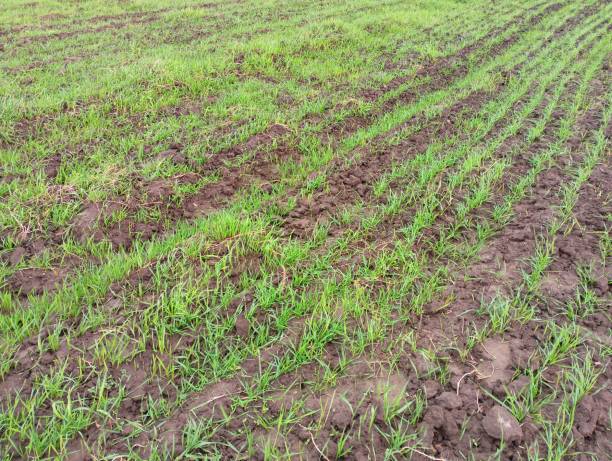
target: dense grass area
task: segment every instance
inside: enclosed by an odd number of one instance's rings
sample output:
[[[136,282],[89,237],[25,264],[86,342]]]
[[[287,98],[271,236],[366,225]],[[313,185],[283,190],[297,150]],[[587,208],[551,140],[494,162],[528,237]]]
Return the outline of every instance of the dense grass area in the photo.
[[[475,459],[606,459],[612,449],[610,274],[612,210],[610,156],[612,5],[602,1],[378,0],[99,1],[73,2],[6,0],[0,10],[0,459]]]

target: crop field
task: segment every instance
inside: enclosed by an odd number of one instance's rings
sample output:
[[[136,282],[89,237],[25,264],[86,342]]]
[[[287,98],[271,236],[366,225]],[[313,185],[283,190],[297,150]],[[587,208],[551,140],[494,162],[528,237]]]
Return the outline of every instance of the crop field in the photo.
[[[612,452],[612,148],[612,3],[603,0],[172,0],[3,0],[0,4],[0,460],[336,460],[609,460]]]

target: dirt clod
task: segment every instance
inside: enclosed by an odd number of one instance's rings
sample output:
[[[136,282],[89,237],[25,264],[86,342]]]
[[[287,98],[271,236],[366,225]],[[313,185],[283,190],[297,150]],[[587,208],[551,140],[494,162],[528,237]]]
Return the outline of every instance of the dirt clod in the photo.
[[[236,333],[241,337],[248,337],[250,326],[249,321],[243,316],[239,316],[236,320],[235,327]]]
[[[462,401],[460,397],[454,392],[444,392],[436,398],[436,402],[444,408],[448,410],[456,409],[462,407]]]
[[[503,407],[496,405],[488,411],[482,421],[483,428],[488,435],[498,440],[503,440],[508,442],[519,441],[523,438],[523,432],[519,423],[509,411]]]
[[[16,248],[10,252],[8,258],[7,258],[10,265],[14,266],[20,263],[23,258],[26,254],[26,249],[22,247],[18,247]]]

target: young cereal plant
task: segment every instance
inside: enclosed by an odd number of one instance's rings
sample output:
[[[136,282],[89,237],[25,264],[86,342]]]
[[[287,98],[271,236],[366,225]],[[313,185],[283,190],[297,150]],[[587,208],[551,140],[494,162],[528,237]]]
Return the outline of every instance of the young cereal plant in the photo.
[[[597,309],[599,307],[600,301],[592,288],[593,283],[592,276],[592,266],[578,266],[577,271],[580,282],[579,286],[576,289],[576,296],[568,302],[566,306],[566,315],[569,321],[574,322],[579,319],[587,317],[593,314]]]
[[[506,389],[506,395],[503,401],[498,400],[495,396],[491,396],[509,410],[517,420],[522,423],[529,415],[537,419],[541,408],[551,403],[554,399],[556,395],[555,391],[545,395],[542,395],[544,383],[542,376],[542,369],[534,370],[528,368],[523,371],[529,381],[525,386],[516,393]]]
[[[219,427],[215,423],[211,417],[207,419],[189,420],[183,431],[183,451],[176,460],[213,459],[222,457],[216,443],[211,441]]]
[[[588,348],[584,357],[576,355],[572,356],[572,363],[567,372],[566,371],[567,380],[572,389],[571,392],[571,399],[576,404],[580,401],[595,388],[599,376],[603,373],[603,369],[598,370],[593,358],[593,353]]]
[[[546,270],[552,262],[553,255],[555,248],[555,244],[554,239],[543,237],[536,242],[536,248],[534,254],[531,259],[531,271],[524,274],[524,283],[528,293],[532,294],[535,293],[539,285]]]
[[[424,391],[422,389],[418,389],[413,399],[409,400],[409,407],[408,411],[409,415],[408,421],[412,426],[416,426],[417,424],[422,418],[427,407],[427,398]]]
[[[338,437],[336,442],[337,444],[336,455],[336,459],[347,459],[350,455],[352,451],[352,447],[348,445],[351,435],[349,431],[343,431]]]
[[[593,360],[591,351],[587,350],[586,355],[582,357],[576,354],[572,355],[572,364],[564,369],[561,385],[562,389],[561,401],[557,411],[557,415],[554,421],[543,421],[544,431],[543,437],[547,454],[546,460],[563,460],[571,451],[575,443],[573,432],[576,410],[581,400],[594,389],[598,378],[603,370],[597,370]]]
[[[478,345],[482,343],[489,335],[489,330],[487,325],[480,328],[476,325],[472,323],[470,327],[469,327],[473,332],[467,336],[466,343],[465,347],[461,349],[460,353],[460,357],[462,361],[468,360],[470,352]]]
[[[601,259],[603,267],[606,267],[607,263],[612,257],[612,237],[609,232],[608,227],[602,231],[599,241],[599,246]],[[610,217],[608,220],[610,221]]]
[[[492,331],[498,334],[504,333],[508,327],[512,319],[513,309],[513,305],[511,300],[500,295],[495,295],[493,299],[484,305],[481,304],[480,313],[485,313],[489,316],[489,321]]]
[[[571,323],[559,326],[552,321],[549,321],[546,326],[548,333],[548,338],[544,345],[540,348],[543,358],[542,368],[558,363],[579,346],[584,341],[579,328],[575,323]]]
[[[416,433],[413,432],[408,422],[402,419],[397,424],[389,425],[387,432],[376,425],[377,430],[387,442],[387,447],[384,453],[384,460],[396,460],[405,459],[406,454],[411,452],[412,446],[417,444],[418,437]]]
[[[383,419],[387,425],[391,425],[396,418],[406,412],[411,407],[411,402],[406,401],[405,387],[398,392],[392,385],[389,384],[384,386],[382,394],[382,407]]]

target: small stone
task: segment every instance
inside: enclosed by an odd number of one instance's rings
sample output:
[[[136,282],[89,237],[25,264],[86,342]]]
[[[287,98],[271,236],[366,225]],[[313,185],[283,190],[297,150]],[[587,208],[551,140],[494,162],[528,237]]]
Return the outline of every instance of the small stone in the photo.
[[[486,433],[493,438],[499,440],[503,440],[507,442],[520,441],[523,437],[523,432],[521,426],[511,413],[503,407],[496,405],[488,411],[482,422],[483,427]]]
[[[133,427],[129,424],[125,424],[122,429],[122,433],[125,437],[126,436],[130,435],[133,431]]]
[[[32,355],[32,351],[28,348],[24,348],[15,353],[14,357],[15,361],[21,363],[25,362],[28,357]]]
[[[172,159],[175,163],[180,164],[186,163],[187,159],[186,159],[185,155],[184,155],[180,153],[175,153],[172,157]]]
[[[310,433],[304,426],[298,425],[297,424],[295,435],[302,441],[310,440]]]

